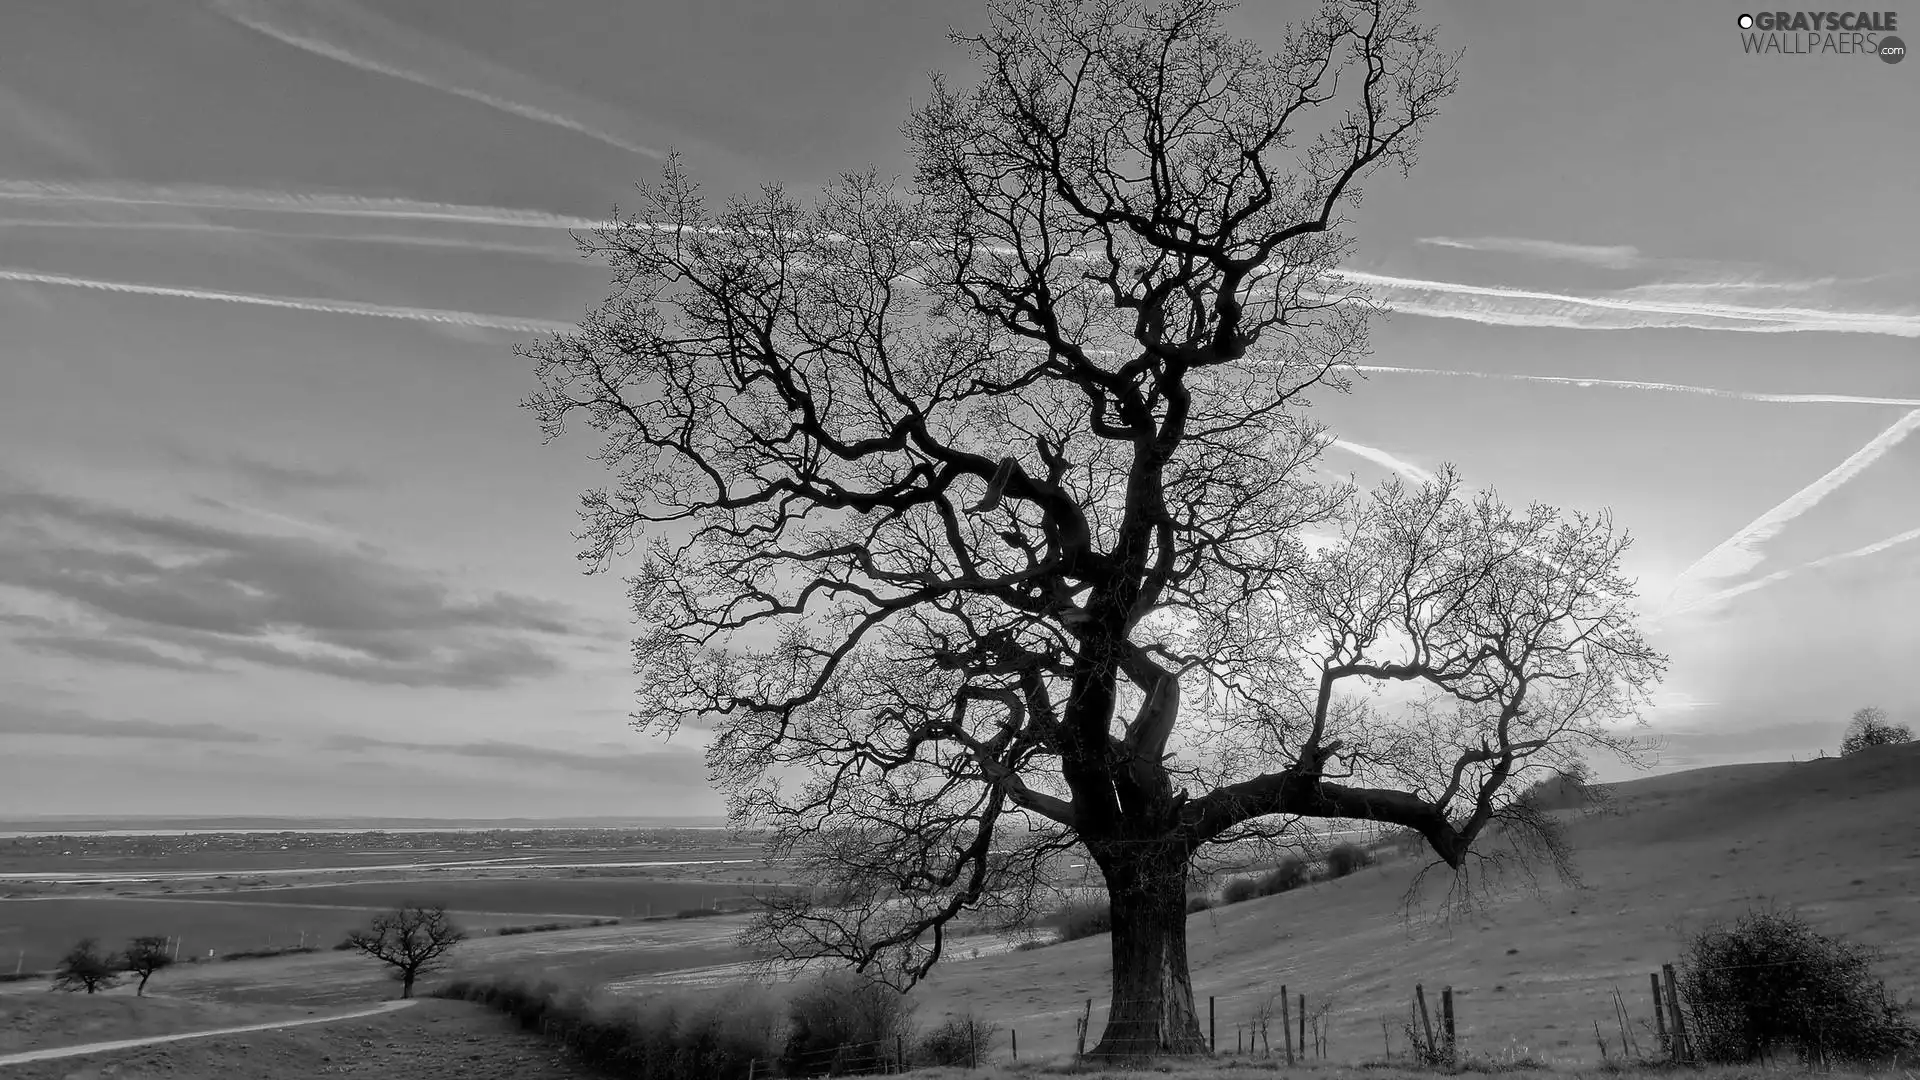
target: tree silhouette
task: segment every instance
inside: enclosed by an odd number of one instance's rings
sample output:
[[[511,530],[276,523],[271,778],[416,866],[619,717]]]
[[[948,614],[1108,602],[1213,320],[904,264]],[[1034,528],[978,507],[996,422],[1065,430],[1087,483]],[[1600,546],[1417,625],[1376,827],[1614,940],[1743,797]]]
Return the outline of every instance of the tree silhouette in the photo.
[[[99,949],[97,939],[85,937],[75,944],[55,965],[53,986],[57,989],[73,992],[83,990],[90,995],[116,985],[121,968],[116,957]]]
[[[145,986],[152,975],[173,963],[168,938],[161,936],[141,936],[133,938],[124,955],[124,968],[138,977],[136,996],[143,996]]]
[[[1098,1057],[1203,1052],[1186,961],[1186,881],[1197,853],[1292,833],[1301,819],[1355,819],[1408,826],[1454,869],[1509,805],[1508,781],[1588,746],[1620,746],[1610,720],[1632,712],[1665,663],[1635,631],[1612,521],[1463,493],[1451,469],[1420,488],[1391,483],[1368,497],[1313,475],[1329,436],[1305,416],[1310,392],[1344,390],[1367,342],[1365,293],[1336,270],[1361,179],[1411,162],[1416,139],[1454,86],[1454,64],[1405,0],[1338,2],[1292,30],[1273,56],[1227,33],[1220,0],[1002,2],[970,47],[983,78],[966,92],[939,82],[905,127],[918,164],[910,189],[852,173],[806,207],[776,187],[711,210],[676,157],[626,216],[587,243],[615,269],[616,293],[574,332],[530,347],[542,387],[527,403],[552,439],[577,419],[598,432],[614,483],[584,496],[583,556],[596,570],[640,549],[629,585],[637,619],[638,725],[663,733],[689,721],[715,729],[709,761],[737,823],[765,827],[809,888],[770,900],[754,934],[776,956],[835,957],[904,986],[938,962],[950,923],[967,910],[1031,920],[1062,852],[1086,851],[1112,904],[1113,1001]],[[1417,689],[1389,708],[1366,690]]]
[[[1870,706],[1858,710],[1853,714],[1841,744],[1840,751],[1842,756],[1852,755],[1871,747],[1900,744],[1913,741],[1910,726],[1891,722],[1883,709]]]
[[[393,976],[402,982],[402,998],[410,998],[417,977],[439,967],[448,952],[466,938],[465,932],[453,923],[442,906],[423,906],[409,903],[375,917],[367,928],[353,931],[345,941],[348,946],[394,967]]]

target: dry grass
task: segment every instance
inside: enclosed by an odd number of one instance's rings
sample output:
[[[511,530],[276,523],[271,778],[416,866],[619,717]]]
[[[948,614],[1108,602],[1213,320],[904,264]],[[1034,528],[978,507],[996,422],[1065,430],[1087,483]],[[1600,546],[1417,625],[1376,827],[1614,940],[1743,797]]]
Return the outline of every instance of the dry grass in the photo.
[[[312,1014],[315,1010],[277,1006],[221,1004],[150,995],[141,999],[128,995],[36,994],[0,996],[0,1055],[40,1049],[293,1019]]]
[[[1315,1010],[1330,1002],[1330,1055],[1345,1062],[1383,1056],[1383,1018],[1396,1055],[1408,1050],[1402,1035],[1414,982],[1425,983],[1431,1006],[1441,985],[1454,986],[1463,1051],[1567,1065],[1600,1064],[1592,1024],[1618,1044],[1609,993],[1617,984],[1636,1020],[1649,1020],[1648,972],[1678,958],[1684,933],[1767,902],[1796,905],[1816,926],[1887,950],[1880,971],[1903,1000],[1920,990],[1920,829],[1920,745],[1853,759],[1724,767],[1620,784],[1614,814],[1578,819],[1571,828],[1586,889],[1570,889],[1548,876],[1536,896],[1511,877],[1476,910],[1447,918],[1433,889],[1409,910],[1401,904],[1416,866],[1401,860],[1284,894],[1198,913],[1188,921],[1194,987],[1204,1024],[1208,997],[1215,997],[1219,1045],[1227,1049],[1260,1001],[1286,984]],[[1070,1054],[1076,1019],[1092,997],[1095,1035],[1103,1022],[1109,994],[1108,940],[1099,938],[949,964],[918,992],[922,1022],[969,1010],[1018,1031],[1023,1052],[1035,1057]],[[1643,1051],[1653,1042],[1646,1031],[1634,1032]]]

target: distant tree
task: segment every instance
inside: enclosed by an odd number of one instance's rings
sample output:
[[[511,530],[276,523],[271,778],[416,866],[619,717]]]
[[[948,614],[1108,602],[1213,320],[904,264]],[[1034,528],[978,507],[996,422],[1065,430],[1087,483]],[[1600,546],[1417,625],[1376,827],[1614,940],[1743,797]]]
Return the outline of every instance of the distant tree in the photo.
[[[1899,744],[1912,741],[1912,731],[1908,725],[1892,723],[1884,710],[1877,707],[1865,707],[1854,712],[1841,745],[1841,756],[1849,756],[1871,747]]]
[[[124,955],[124,969],[138,977],[136,996],[142,996],[146,985],[152,974],[174,963],[167,938],[160,936],[140,936],[132,939]]]
[[[117,984],[120,967],[117,957],[100,950],[96,938],[84,938],[79,941],[61,959],[55,967],[54,988],[71,992],[83,990],[89,995]]]
[[[447,953],[467,937],[465,932],[451,921],[443,907],[408,904],[377,916],[367,928],[353,931],[346,940],[345,945],[394,967],[393,976],[402,982],[402,998],[410,998],[417,977],[438,967]]]

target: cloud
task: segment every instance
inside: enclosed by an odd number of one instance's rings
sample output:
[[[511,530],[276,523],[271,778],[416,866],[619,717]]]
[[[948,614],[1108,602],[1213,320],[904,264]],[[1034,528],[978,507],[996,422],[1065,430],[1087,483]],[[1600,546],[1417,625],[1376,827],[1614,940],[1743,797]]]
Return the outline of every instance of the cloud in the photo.
[[[0,707],[0,734],[15,736],[47,735],[105,739],[126,738],[231,743],[260,742],[259,734],[209,722],[165,723],[141,719],[111,721],[71,708],[41,709],[13,705]]]
[[[136,641],[108,639],[72,634],[45,634],[12,638],[14,644],[30,651],[69,658],[185,672],[203,672],[220,670],[213,665],[198,661],[178,658]]]
[[[659,160],[665,154],[572,114],[584,112],[616,116],[608,107],[591,103],[467,51],[342,0],[306,4],[297,0],[215,0],[215,8],[229,19],[290,46],[352,66],[472,100],[513,115],[566,129],[617,148]]]
[[[1891,405],[1920,408],[1920,398],[1891,397],[1833,394],[1786,394],[1731,390],[1670,383],[1568,376],[1552,376],[1374,365],[1357,365],[1356,370],[1366,373],[1425,375],[1509,380],[1563,385],[1584,388],[1605,388],[1703,395],[1738,400],[1777,403]]]
[[[1703,583],[1736,577],[1758,565],[1763,559],[1761,548],[1793,520],[1808,511],[1902,442],[1920,426],[1920,408],[1906,414],[1828,472],[1762,514],[1690,565],[1677,579],[1669,606],[1682,611],[1698,599],[1695,593]]]
[[[575,325],[548,320],[451,310],[379,305],[348,301],[268,296],[101,280],[0,267],[0,281],[71,287],[118,293],[201,300],[314,312],[346,314],[456,326],[536,333],[569,333],[579,329]]]
[[[1690,601],[1669,609],[1665,614],[1669,616],[1714,607],[1734,598],[1773,584],[1802,572],[1826,567],[1840,562],[1871,556],[1920,539],[1920,528],[1916,528],[1852,550],[1811,560],[1801,565],[1778,571],[1757,579]]]
[[[517,765],[542,765],[578,771],[634,777],[653,777],[665,782],[681,781],[691,786],[704,786],[705,776],[700,756],[696,752],[665,746],[652,753],[577,751],[492,740],[462,743],[429,743],[375,738],[355,735],[333,735],[322,742],[326,748],[348,752],[393,752],[446,755],[502,762]]]
[[[105,206],[155,206],[187,209],[422,221],[538,229],[593,230],[609,221],[526,209],[335,193],[315,193],[202,185],[152,185],[121,181],[76,183],[29,180],[0,180],[0,201]]]
[[[1437,478],[1431,471],[1400,458],[1384,450],[1343,439],[1335,439],[1332,445],[1382,466],[1419,484],[1430,484]]]
[[[495,687],[560,670],[543,639],[579,636],[574,615],[557,604],[506,593],[459,595],[434,577],[396,565],[370,546],[327,543],[307,537],[252,533],[0,483],[0,583],[76,608],[101,624],[90,657],[156,666],[154,652],[180,665],[234,661],[323,674],[370,684],[404,686]],[[40,634],[40,648],[79,655],[72,642],[43,639],[76,636]]]
[[[1421,244],[1474,251],[1503,253],[1541,259],[1578,262],[1613,269],[1626,269],[1641,265],[1645,261],[1636,248],[1625,245],[1589,245],[1546,240],[1503,237],[1453,238],[1447,237],[1424,237],[1416,241]]]
[[[233,451],[222,453],[206,451],[176,440],[168,440],[164,446],[167,456],[183,464],[229,474],[266,495],[296,495],[310,492],[343,490],[363,487],[371,484],[371,478],[362,470],[338,466],[276,461],[248,453]],[[209,500],[227,509],[249,509]]]
[[[1764,333],[1823,332],[1920,337],[1920,310],[1877,312],[1803,306],[1797,307],[1662,295],[1651,287],[1587,296],[1393,276],[1342,269],[1339,276],[1352,283],[1369,286],[1375,301],[1398,313],[1475,322],[1487,325],[1602,330],[1682,328]]]

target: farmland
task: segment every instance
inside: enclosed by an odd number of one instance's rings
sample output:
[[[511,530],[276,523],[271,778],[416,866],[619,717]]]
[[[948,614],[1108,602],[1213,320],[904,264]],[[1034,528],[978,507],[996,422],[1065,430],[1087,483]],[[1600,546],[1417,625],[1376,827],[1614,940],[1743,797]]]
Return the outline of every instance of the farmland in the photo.
[[[694,910],[746,907],[752,895],[779,886],[759,880],[774,876],[751,848],[704,831],[575,830],[449,834],[227,834],[156,836],[15,837],[0,841],[9,870],[0,876],[0,972],[45,970],[77,939],[94,936],[110,949],[139,934],[180,938],[182,959],[299,946],[331,947],[378,911],[404,903],[443,904],[468,931],[483,935],[503,927],[558,923],[583,924],[599,919],[646,920]],[[616,975],[630,978],[636,971],[616,964]]]
[[[290,907],[283,905],[236,903],[202,903],[159,898],[107,897],[66,897],[0,901],[0,970],[47,970],[78,938],[95,937],[107,948],[118,948],[133,936],[147,934],[181,938],[181,959],[206,957],[210,949],[217,954],[310,945],[327,948],[339,942],[352,929],[366,924],[375,912],[372,908],[331,906]],[[521,914],[461,914],[458,922],[476,932],[533,921]]]
[[[182,903],[239,902],[262,906],[293,905],[314,908],[344,907],[381,908],[409,902],[440,904],[453,911],[632,918],[671,914],[688,909],[745,906],[754,894],[774,886],[719,882],[595,876],[450,878],[433,876],[412,880],[365,882],[188,894],[179,894]]]

